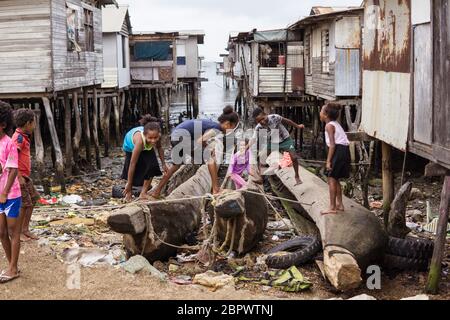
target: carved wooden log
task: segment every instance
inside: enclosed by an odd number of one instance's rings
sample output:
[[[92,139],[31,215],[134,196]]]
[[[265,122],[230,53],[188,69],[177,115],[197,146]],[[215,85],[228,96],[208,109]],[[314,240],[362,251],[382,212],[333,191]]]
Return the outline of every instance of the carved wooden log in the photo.
[[[384,252],[388,239],[387,234],[378,218],[368,210],[351,199],[344,198],[345,212],[334,215],[322,215],[321,212],[329,207],[328,186],[322,180],[305,169],[300,167],[300,174],[304,184],[295,186],[294,170],[290,168],[277,171],[276,176],[295,197],[303,208],[314,221],[320,232],[324,249],[324,259],[326,275],[332,284],[339,290],[345,291],[358,287],[361,282],[361,270],[372,263],[380,260]]]
[[[165,199],[170,202],[158,202],[147,205],[149,212],[149,228],[151,232],[147,235],[146,231],[147,227],[146,214],[142,208],[135,205],[118,210],[111,215],[108,219],[108,223],[113,230],[119,233],[124,233],[124,244],[126,249],[130,255],[143,255],[151,262],[159,260],[166,260],[170,257],[176,255],[177,249],[164,243],[166,243],[177,246],[183,245],[187,236],[198,229],[201,221],[201,209],[204,202],[202,199],[196,199],[182,200],[186,198],[199,197],[203,196],[211,191],[211,178],[207,166],[202,166],[194,176],[177,188]]]
[[[268,210],[267,203],[263,195],[258,195],[253,192],[259,193],[257,186],[252,179],[250,179],[247,187],[240,191],[242,199],[237,199],[234,197],[230,197],[230,202],[229,207],[239,208],[241,203],[245,203],[245,210],[241,214],[234,217],[235,229],[235,237],[227,243],[227,247],[239,253],[237,254],[246,254],[254,248],[262,238],[268,222]],[[218,240],[222,243],[225,241],[227,233],[227,227],[229,220],[216,215],[217,220],[216,224],[217,236]],[[226,207],[226,205],[222,203],[222,207]],[[253,193],[244,192],[248,190]]]

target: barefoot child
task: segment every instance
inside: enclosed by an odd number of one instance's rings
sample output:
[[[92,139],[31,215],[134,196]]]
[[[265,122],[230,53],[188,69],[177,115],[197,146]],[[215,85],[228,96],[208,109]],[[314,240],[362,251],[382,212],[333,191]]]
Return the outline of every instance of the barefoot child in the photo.
[[[18,152],[18,179],[20,184],[22,199],[21,216],[23,221],[21,239],[22,241],[37,240],[37,236],[30,232],[29,226],[33,210],[36,203],[40,197],[34,186],[31,176],[31,161],[30,146],[31,136],[35,127],[35,119],[34,112],[30,109],[19,109],[14,113],[15,123],[17,128],[11,140],[16,144]]]
[[[146,114],[140,121],[141,126],[133,129],[128,132],[124,138],[123,149],[126,154],[125,162],[122,174],[122,179],[127,180],[124,194],[126,201],[132,201],[132,190],[133,186],[142,188],[140,199],[147,199],[147,193],[151,187],[153,177],[162,175],[156,155],[156,148],[164,170],[167,171],[164,156],[164,152],[161,143],[161,129],[159,120]]]
[[[176,171],[186,162],[186,156],[190,156],[196,158],[196,151],[201,147],[210,149],[202,153],[202,159],[196,159],[198,162],[207,163],[212,182],[212,191],[215,195],[220,192],[220,187],[218,182],[217,167],[217,160],[222,155],[216,154],[214,138],[220,134],[225,134],[229,130],[233,130],[239,125],[239,116],[234,111],[233,107],[228,106],[223,109],[223,114],[218,118],[218,122],[203,119],[186,121],[176,127],[171,135],[172,153],[172,160],[174,164],[164,176],[160,183],[152,194],[152,197],[159,198],[162,190]]]
[[[325,132],[326,143],[329,148],[326,167],[328,174],[328,180],[330,196],[330,208],[327,210],[322,212],[322,215],[331,214],[335,214],[339,211],[343,212],[345,209],[343,203],[342,188],[340,183],[340,179],[350,178],[350,171],[351,161],[348,138],[342,127],[337,121],[341,107],[338,103],[328,103],[321,109],[320,118],[322,122],[326,123]]]
[[[268,130],[270,135],[270,143],[268,147],[268,152],[276,151],[277,146],[280,153],[288,152],[290,155],[292,160],[295,173],[296,184],[298,185],[302,183],[299,174],[299,165],[296,153],[294,142],[285,126],[291,126],[298,129],[304,129],[304,125],[300,124],[297,124],[289,119],[284,118],[276,114],[267,115],[261,108],[256,108],[253,113],[253,117],[258,124],[255,128],[255,132],[251,144],[255,143],[257,139],[259,130],[264,129]],[[270,132],[273,130],[277,130],[278,134]]]
[[[0,283],[5,283],[13,280],[19,277],[18,262],[20,250],[20,238],[22,223],[22,219],[20,215],[21,201],[21,192],[19,182],[17,178],[18,170],[18,154],[16,145],[7,134],[13,127],[13,117],[10,105],[0,101],[0,163],[1,167],[0,184],[0,237],[9,265],[8,269],[0,272]]]

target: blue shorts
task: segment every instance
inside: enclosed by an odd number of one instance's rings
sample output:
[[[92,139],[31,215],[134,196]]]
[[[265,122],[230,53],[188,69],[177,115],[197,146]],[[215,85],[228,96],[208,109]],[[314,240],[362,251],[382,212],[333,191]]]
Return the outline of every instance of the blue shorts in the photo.
[[[19,216],[22,202],[22,198],[20,196],[19,198],[13,199],[8,199],[6,203],[0,204],[0,215],[5,214],[7,218],[18,218]]]

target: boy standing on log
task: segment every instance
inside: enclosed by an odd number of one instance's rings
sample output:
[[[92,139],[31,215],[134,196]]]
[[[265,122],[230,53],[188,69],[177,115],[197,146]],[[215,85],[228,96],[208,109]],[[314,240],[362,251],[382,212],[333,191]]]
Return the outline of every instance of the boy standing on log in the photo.
[[[320,118],[322,122],[326,123],[325,132],[326,143],[329,149],[326,166],[327,171],[330,196],[330,208],[322,212],[322,215],[333,214],[337,214],[338,211],[345,211],[343,201],[342,188],[340,184],[340,179],[350,178],[351,160],[349,147],[350,143],[344,130],[341,125],[337,122],[341,108],[340,104],[334,103],[328,103],[321,109]]]
[[[257,124],[251,143],[254,144],[257,140],[259,131],[262,129],[266,129],[270,135],[270,142],[268,146],[268,154],[278,149],[281,153],[288,152],[292,160],[295,173],[296,185],[302,184],[299,174],[299,165],[294,142],[285,126],[291,126],[298,129],[303,129],[306,127],[302,124],[298,124],[277,114],[268,115],[259,107],[253,111],[253,117]]]
[[[13,129],[13,115],[10,105],[0,101],[0,183],[0,239],[5,252],[6,257],[9,263],[9,268],[0,273],[0,283],[5,283],[13,280],[19,277],[18,262],[20,250],[20,238],[22,223],[22,218],[20,213],[21,203],[21,192],[19,182],[17,178],[18,172],[18,154],[16,145],[7,134]]]
[[[15,121],[17,128],[12,138],[12,140],[16,145],[18,152],[18,178],[20,185],[22,197],[22,203],[21,214],[23,221],[21,239],[21,241],[38,240],[37,236],[30,232],[29,226],[33,210],[36,203],[40,198],[39,194],[35,188],[31,176],[31,159],[30,146],[31,136],[35,127],[35,119],[34,112],[30,109],[20,109],[15,112]]]

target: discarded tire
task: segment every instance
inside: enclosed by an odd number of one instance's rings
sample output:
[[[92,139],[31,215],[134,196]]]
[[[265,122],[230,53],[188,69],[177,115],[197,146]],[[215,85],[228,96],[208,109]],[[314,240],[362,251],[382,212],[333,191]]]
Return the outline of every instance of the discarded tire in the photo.
[[[419,271],[423,272],[428,270],[429,262],[428,260],[420,259],[409,258],[397,256],[386,254],[384,260],[383,267],[388,270],[393,271]]]
[[[123,192],[125,188],[123,186],[117,185],[112,187],[112,198],[117,199],[123,199],[124,197]],[[133,187],[132,192],[135,197],[139,197],[142,189],[141,187]]]
[[[315,237],[298,237],[281,244],[275,247],[268,252],[268,256],[266,262],[269,268],[280,269],[287,269],[293,266],[298,266],[306,263],[312,260],[321,248],[321,243],[319,239]]]
[[[424,239],[418,238],[411,238],[403,239],[391,237],[390,236],[386,253],[391,255],[413,259],[424,260],[428,261],[433,257],[434,244],[432,241]]]

